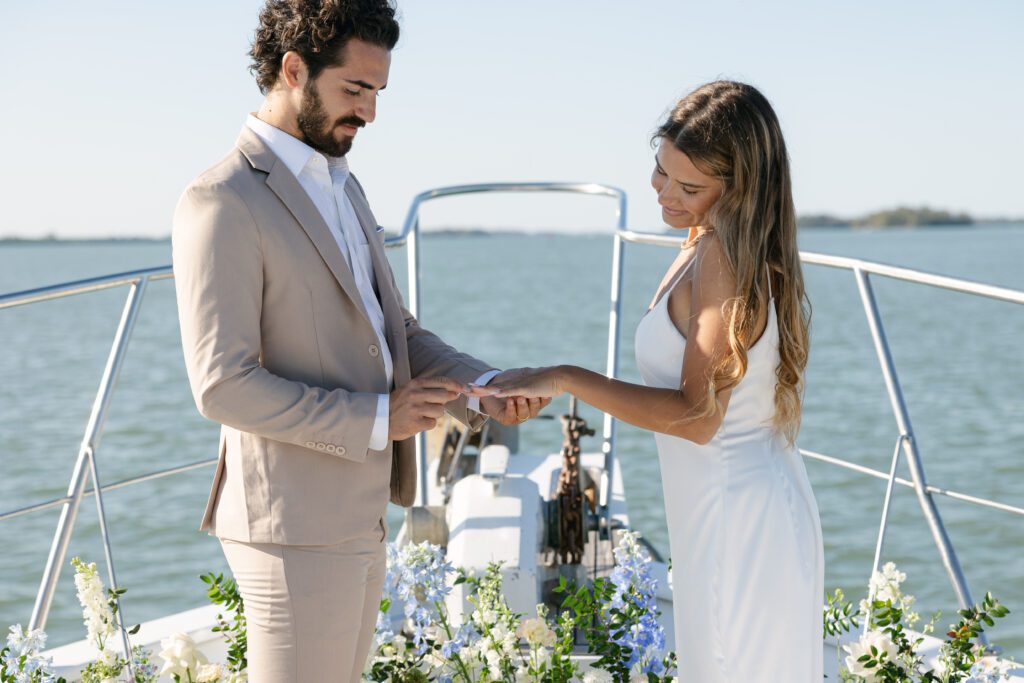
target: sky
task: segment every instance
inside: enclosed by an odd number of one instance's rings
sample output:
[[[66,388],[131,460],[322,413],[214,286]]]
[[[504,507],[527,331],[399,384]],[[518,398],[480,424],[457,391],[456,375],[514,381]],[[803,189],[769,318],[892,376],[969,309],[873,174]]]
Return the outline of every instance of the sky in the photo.
[[[629,226],[657,230],[663,226],[649,179],[654,157],[649,137],[676,100],[704,82],[720,78],[747,81],[765,92],[780,117],[789,149],[798,212],[851,216],[898,205],[923,205],[981,216],[1024,216],[1024,39],[1024,4],[1014,0],[972,2],[861,0],[855,2],[702,0],[614,2],[603,0],[399,0],[402,36],[394,53],[389,84],[379,102],[377,120],[360,133],[349,156],[379,222],[397,231],[415,194],[435,186],[494,181],[588,181],[618,186],[629,193]],[[191,179],[229,153],[248,112],[257,110],[262,99],[248,70],[248,49],[262,0],[35,1],[6,3],[0,34],[3,97],[0,101],[0,236],[167,236],[176,201]],[[440,200],[424,208],[423,226],[587,230],[612,228],[613,200],[593,197],[504,195]]]

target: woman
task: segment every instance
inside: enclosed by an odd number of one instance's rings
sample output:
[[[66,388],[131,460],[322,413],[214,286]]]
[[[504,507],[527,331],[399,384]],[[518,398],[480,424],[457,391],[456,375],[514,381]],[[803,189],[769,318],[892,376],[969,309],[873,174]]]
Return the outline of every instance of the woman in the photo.
[[[566,392],[626,422],[656,432],[671,548],[675,628],[681,682],[755,681],[818,682],[822,680],[823,551],[817,506],[796,443],[808,346],[808,312],[799,258],[788,159],[778,119],[766,99],[750,85],[720,80],[703,86],[681,99],[653,137],[658,145],[652,179],[666,224],[690,233],[636,332],[636,358],[645,386],[621,382],[571,365],[525,370],[486,388],[504,396],[550,397]]]

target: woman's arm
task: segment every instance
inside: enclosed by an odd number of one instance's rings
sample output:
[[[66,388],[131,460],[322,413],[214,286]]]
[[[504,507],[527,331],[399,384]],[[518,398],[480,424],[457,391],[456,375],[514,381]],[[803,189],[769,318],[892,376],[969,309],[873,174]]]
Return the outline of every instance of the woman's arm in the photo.
[[[499,391],[498,395],[553,396],[565,392],[572,393],[581,400],[621,420],[642,428],[683,438],[699,443],[706,443],[717,433],[729,401],[730,391],[720,392],[716,398],[719,408],[713,415],[697,419],[688,419],[700,414],[709,389],[709,378],[712,365],[728,351],[728,334],[722,306],[735,294],[735,281],[728,267],[718,240],[711,236],[701,241],[695,263],[690,301],[678,296],[668,299],[670,314],[679,334],[687,336],[679,387],[675,389],[653,388],[612,379],[576,366],[563,366],[522,370],[507,380],[489,385]]]

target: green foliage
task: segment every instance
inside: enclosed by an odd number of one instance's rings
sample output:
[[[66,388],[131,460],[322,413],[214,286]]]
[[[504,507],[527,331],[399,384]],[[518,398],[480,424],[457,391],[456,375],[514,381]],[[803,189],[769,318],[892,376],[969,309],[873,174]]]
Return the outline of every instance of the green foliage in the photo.
[[[213,604],[219,605],[232,614],[230,624],[220,612],[217,616],[217,625],[213,627],[212,631],[221,633],[228,646],[226,669],[231,672],[241,672],[247,670],[247,626],[244,611],[244,603],[234,579],[225,579],[223,575],[210,572],[199,577],[207,586],[207,596]]]
[[[836,636],[842,633],[850,632],[860,626],[857,613],[853,611],[853,605],[845,599],[845,595],[841,589],[836,589],[832,595],[827,597],[827,604],[823,612],[824,628],[824,634],[832,636]]]

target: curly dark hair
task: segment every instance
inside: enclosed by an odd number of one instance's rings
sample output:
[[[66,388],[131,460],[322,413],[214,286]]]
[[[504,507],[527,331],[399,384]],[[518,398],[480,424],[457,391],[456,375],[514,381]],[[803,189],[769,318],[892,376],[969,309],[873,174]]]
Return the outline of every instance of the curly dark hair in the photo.
[[[259,15],[259,23],[249,54],[252,59],[250,68],[262,93],[267,94],[277,82],[284,53],[294,51],[301,56],[309,71],[310,78],[316,78],[324,68],[341,65],[343,48],[350,39],[358,39],[391,50],[399,39],[399,26],[395,18],[395,9],[389,0],[268,0]]]

